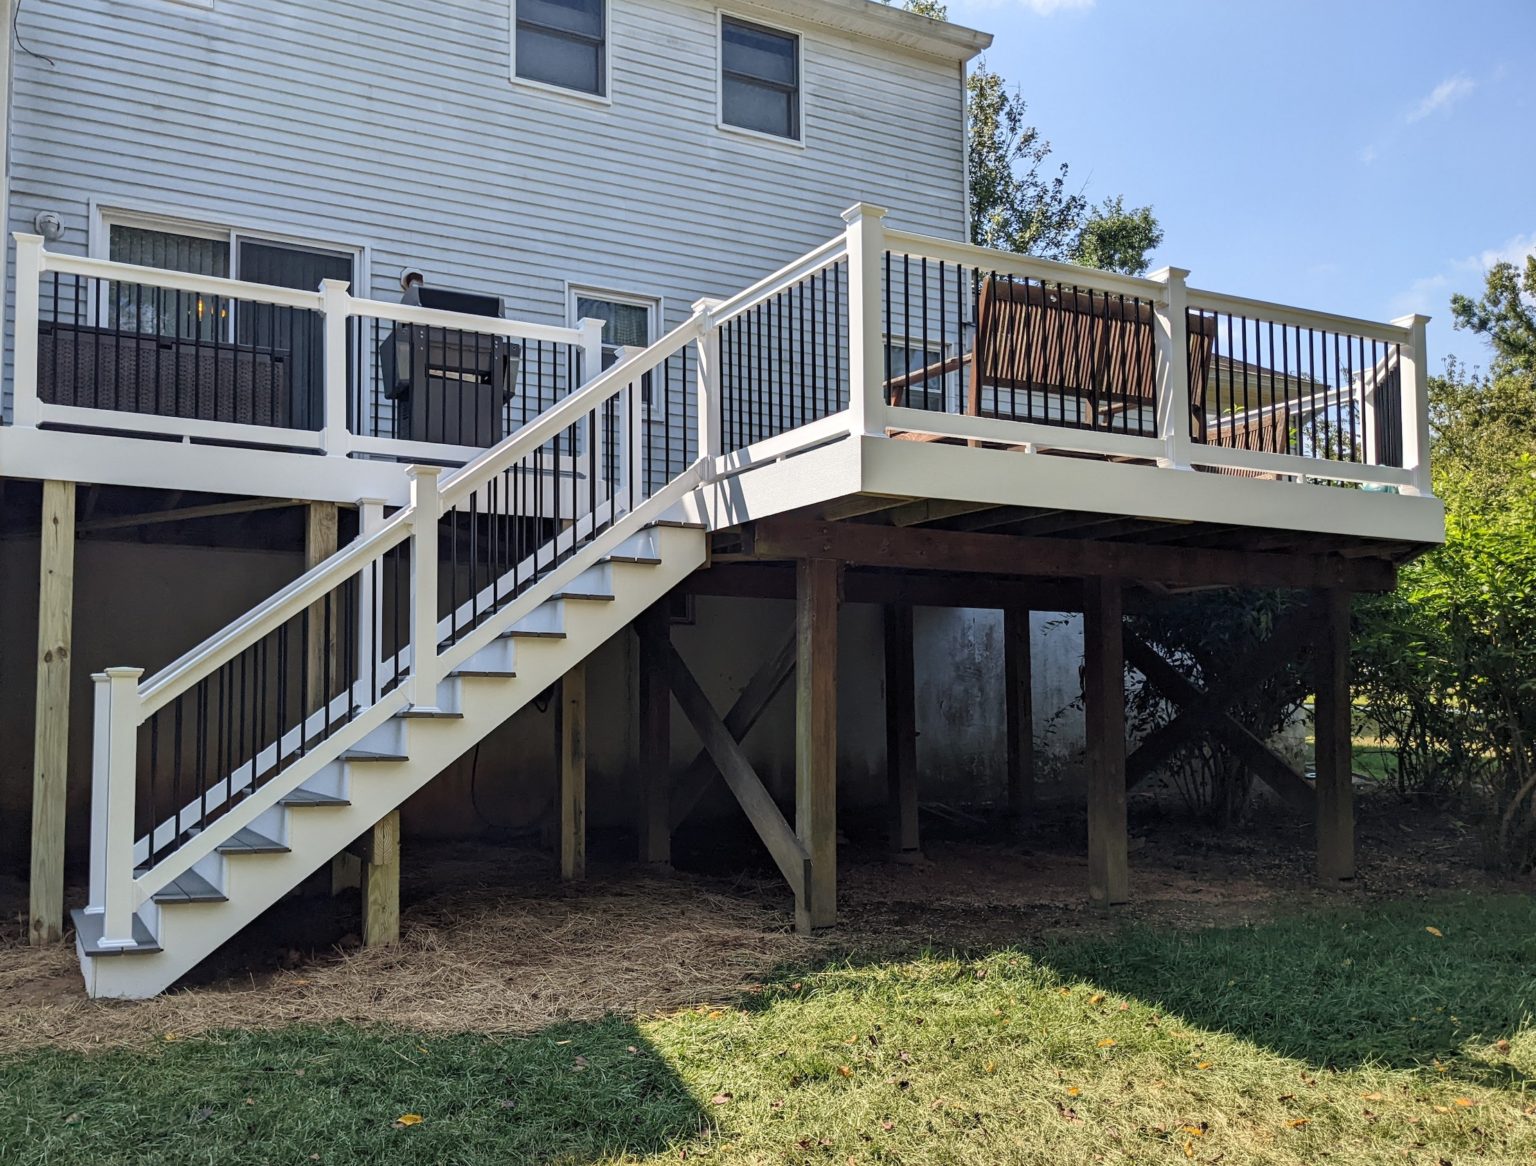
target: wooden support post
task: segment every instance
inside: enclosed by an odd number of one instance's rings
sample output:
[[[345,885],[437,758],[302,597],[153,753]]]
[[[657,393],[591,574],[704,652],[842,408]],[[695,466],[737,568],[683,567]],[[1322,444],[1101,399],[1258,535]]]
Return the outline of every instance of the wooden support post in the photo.
[[[796,926],[802,933],[834,924],[836,915],[837,703],[837,626],[841,564],[836,560],[815,558],[797,562],[796,776],[796,832],[810,859],[810,879],[797,901]]]
[[[639,667],[639,754],[640,798],[638,829],[640,862],[657,865],[671,864],[671,696],[656,645],[668,641],[670,628],[665,604],[657,604],[641,616]]]
[[[884,607],[884,647],[886,699],[886,738],[889,806],[890,815],[889,842],[891,853],[900,860],[911,861],[921,857],[920,845],[916,759],[914,627],[912,606],[906,604],[891,604]]]
[[[1010,607],[1004,610],[1004,677],[1008,808],[1010,817],[1016,825],[1023,821],[1034,804],[1033,708],[1032,701],[1030,613],[1026,608]]]
[[[397,808],[385,815],[364,837],[365,856],[362,864],[363,938],[365,945],[371,947],[391,945],[399,941],[400,898],[400,813]]]
[[[1118,577],[1089,577],[1084,583],[1084,686],[1086,727],[1088,844],[1090,900],[1104,906],[1126,902],[1129,897],[1128,874],[1128,836],[1125,777],[1125,697],[1122,628],[1123,601],[1122,582]]]
[[[1355,875],[1355,851],[1352,776],[1352,738],[1349,672],[1350,594],[1337,588],[1320,591],[1315,602],[1319,610],[1314,654],[1315,682],[1314,714],[1318,874],[1326,882],[1350,881]]]
[[[43,484],[33,767],[33,794],[29,940],[34,945],[60,942],[63,932],[65,824],[66,809],[75,531],[75,483],[48,479]]]
[[[583,880],[586,874],[586,698],[585,661],[569,669],[560,682],[560,876],[567,881]]]

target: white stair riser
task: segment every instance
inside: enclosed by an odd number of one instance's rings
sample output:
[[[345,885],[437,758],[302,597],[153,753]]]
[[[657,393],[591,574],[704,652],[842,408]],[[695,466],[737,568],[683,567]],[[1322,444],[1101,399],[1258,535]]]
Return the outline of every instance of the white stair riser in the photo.
[[[377,753],[408,756],[407,762],[338,762],[318,772],[306,788],[351,800],[348,806],[277,807],[258,816],[253,829],[290,847],[285,853],[211,855],[196,868],[229,897],[224,903],[168,903],[141,907],[141,918],[154,915],[154,934],[163,949],[160,953],[85,958],[82,962],[88,991],[92,996],[141,998],[164,990],[334,855],[584,659],[705,562],[706,540],[702,531],[658,527],[628,541],[626,554],[663,559],[659,566],[613,563],[608,577],[615,601],[562,603],[565,638],[497,641],[514,644],[517,677],[497,680],[463,678],[446,682],[438,695],[463,718],[393,718],[366,736],[358,748]]]

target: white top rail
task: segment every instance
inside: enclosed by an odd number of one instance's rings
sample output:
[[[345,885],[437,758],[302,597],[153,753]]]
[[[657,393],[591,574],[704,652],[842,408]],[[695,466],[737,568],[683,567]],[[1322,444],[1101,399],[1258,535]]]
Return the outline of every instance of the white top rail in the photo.
[[[307,291],[221,277],[188,273],[50,251],[45,248],[42,252],[42,270],[63,272],[102,280],[129,283],[316,311],[323,311],[323,298],[319,290]]]
[[[1221,312],[1255,321],[1337,332],[1388,343],[1407,344],[1412,342],[1412,329],[1401,325],[1294,307],[1222,293],[1190,288],[1187,293],[1188,305],[1192,310]]]
[[[1112,272],[913,233],[889,230],[883,233],[888,251],[918,259],[925,258],[1002,274],[1059,282],[1073,287],[1127,294],[1138,298],[1159,300],[1167,289],[1161,281]]]
[[[715,306],[709,313],[708,324],[716,327],[757,306],[789,287],[841,261],[847,254],[846,235],[840,234]]]

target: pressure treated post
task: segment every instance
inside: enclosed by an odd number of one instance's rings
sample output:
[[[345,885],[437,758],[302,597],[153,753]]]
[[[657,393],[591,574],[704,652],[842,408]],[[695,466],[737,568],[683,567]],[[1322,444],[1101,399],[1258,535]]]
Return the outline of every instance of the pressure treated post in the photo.
[[[796,775],[796,833],[811,859],[806,889],[796,903],[796,928],[803,933],[834,924],[836,915],[837,703],[837,626],[841,564],[831,559],[806,559],[797,562]]]
[[[1352,746],[1349,682],[1350,593],[1339,589],[1320,590],[1316,598],[1319,614],[1314,652],[1315,696],[1314,714],[1318,875],[1324,882],[1338,882],[1355,878]]]
[[[560,682],[560,775],[561,795],[560,834],[560,876],[567,881],[580,881],[586,876],[586,780],[587,746],[585,662],[573,665]]]
[[[396,809],[391,811],[378,821],[364,837],[364,858],[362,868],[363,938],[365,945],[371,947],[392,945],[398,942],[400,933],[400,811]]]
[[[29,938],[32,944],[56,943],[62,938],[64,899],[63,887],[67,778],[75,528],[75,483],[50,480],[43,482],[33,767],[32,847],[31,852]]]
[[[1030,612],[1024,608],[1011,607],[1004,610],[1004,675],[1008,809],[1011,819],[1017,824],[1023,821],[1034,802],[1033,714],[1031,669]]]
[[[916,758],[914,626],[912,605],[892,604],[884,607],[884,650],[886,703],[886,738],[889,810],[889,844],[892,855],[900,860],[910,861],[920,857],[919,806]]]
[[[1125,703],[1122,622],[1123,606],[1122,581],[1115,577],[1090,577],[1084,581],[1084,686],[1086,733],[1089,887],[1091,902],[1105,906],[1126,902],[1129,897],[1128,874],[1128,837],[1125,774]]]
[[[656,648],[669,637],[669,622],[664,604],[657,604],[641,615],[639,623],[639,760],[640,782],[639,832],[639,861],[650,864],[665,865],[671,861],[671,738],[671,696]]]

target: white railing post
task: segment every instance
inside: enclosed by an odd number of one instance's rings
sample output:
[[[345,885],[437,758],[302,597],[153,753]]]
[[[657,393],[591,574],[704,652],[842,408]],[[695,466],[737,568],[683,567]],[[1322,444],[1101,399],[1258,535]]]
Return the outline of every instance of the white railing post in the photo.
[[[582,384],[586,384],[603,372],[602,337],[604,322],[594,318],[582,318],[576,324],[582,356]],[[599,406],[588,417],[587,421],[595,471],[600,475],[609,464],[606,455],[606,439],[602,423],[603,409]],[[572,493],[571,516],[576,517],[584,497],[589,497],[584,490],[579,489],[574,465],[570,478]],[[558,474],[554,482],[554,490],[561,488]]]
[[[380,621],[381,616],[376,599],[376,589],[379,579],[379,567],[377,561],[361,568],[358,576],[359,598],[357,613],[357,683],[353,703],[366,709],[378,699],[378,686],[373,682],[379,663],[379,646],[382,639]],[[377,499],[360,499],[358,503],[359,525],[359,538],[367,536],[383,524],[384,501]]]
[[[705,480],[713,478],[716,461],[723,455],[721,361],[720,328],[711,322],[708,315],[724,302],[716,298],[702,298],[691,304],[694,315],[701,318],[702,328],[697,344],[698,351],[696,369],[695,402],[698,431],[698,455],[704,470]]]
[[[16,244],[15,305],[13,344],[13,382],[12,425],[34,427],[38,424],[38,399],[37,366],[40,313],[40,279],[46,261],[41,235],[17,232],[13,235]]]
[[[1153,307],[1156,354],[1156,430],[1166,452],[1157,462],[1162,467],[1190,469],[1192,440],[1191,433],[1192,412],[1189,392],[1187,290],[1188,269],[1165,267],[1149,276],[1164,285],[1163,296]]]
[[[1413,484],[1403,488],[1405,493],[1427,496],[1432,494],[1429,458],[1430,436],[1427,384],[1426,327],[1430,317],[1416,314],[1392,320],[1393,325],[1404,328],[1407,334],[1400,353],[1400,364],[1403,468],[1413,474]]]
[[[133,918],[137,905],[134,893],[134,842],[138,727],[141,719],[138,686],[143,669],[117,667],[94,675],[95,698],[88,912],[102,915],[101,947],[124,947],[134,945]]]
[[[438,653],[438,622],[439,521],[442,515],[439,481],[441,467],[413,465],[408,470],[413,511],[411,545],[411,697],[413,706],[430,709],[437,707],[440,663]]]
[[[843,212],[849,268],[849,301],[850,393],[851,428],[852,432],[883,436],[885,401],[883,365],[884,331],[882,316],[882,272],[885,249],[883,220],[888,211],[872,204],[858,203]]]
[[[336,279],[323,279],[320,286],[323,307],[324,367],[322,443],[326,455],[346,457],[350,453],[351,435],[348,423],[348,324],[353,304],[348,281]],[[363,354],[358,354],[360,370]]]

